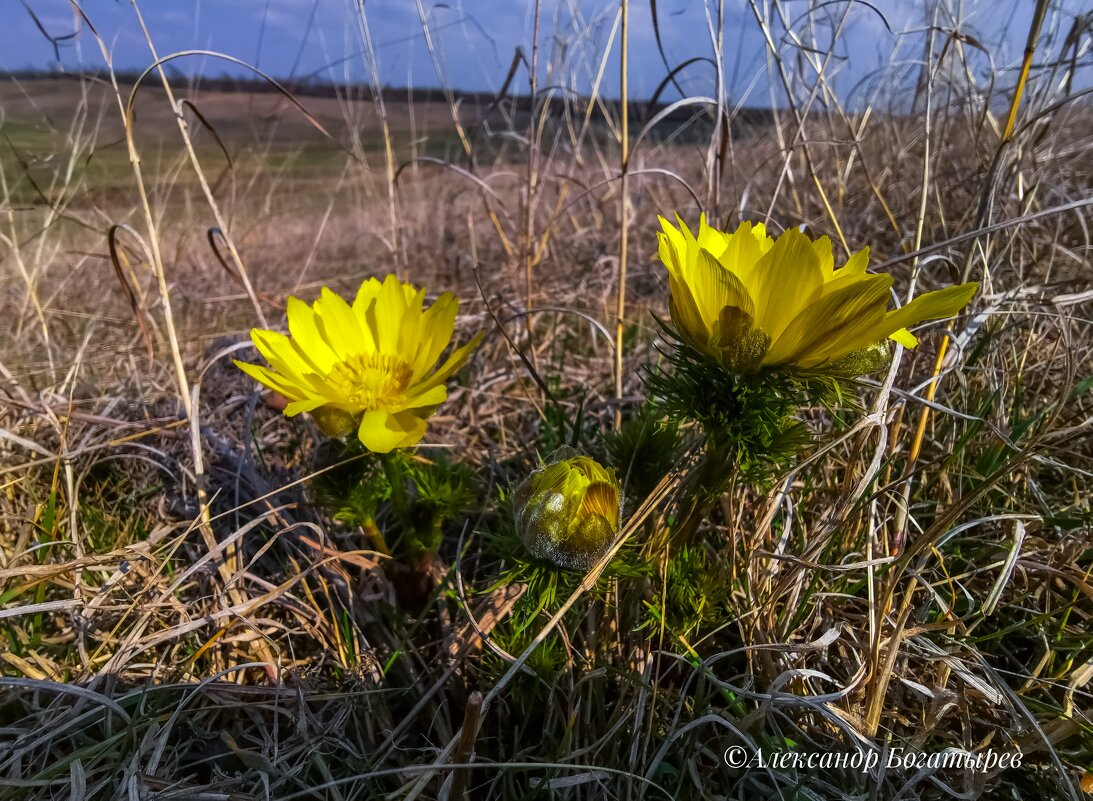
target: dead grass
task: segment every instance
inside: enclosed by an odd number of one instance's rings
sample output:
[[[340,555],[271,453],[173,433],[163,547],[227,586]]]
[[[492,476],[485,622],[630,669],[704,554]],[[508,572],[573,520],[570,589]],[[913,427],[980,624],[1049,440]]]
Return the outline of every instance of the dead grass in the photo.
[[[131,165],[122,109],[131,88],[97,80],[9,81],[1,87],[0,312],[8,322],[0,354],[0,796],[14,798],[950,798],[1079,798],[1093,773],[1090,490],[1093,473],[1093,296],[1089,289],[1090,107],[1078,92],[1043,64],[1028,85],[1011,139],[1002,142],[1013,76],[1000,74],[985,105],[984,83],[963,74],[981,55],[970,41],[937,30],[912,114],[895,114],[900,85],[851,110],[828,83],[823,53],[777,43],[795,103],[758,122],[738,116],[722,129],[698,105],[692,123],[631,121],[626,190],[620,189],[619,105],[583,97],[533,109],[507,99],[487,115],[481,107],[299,97],[311,120],[278,94],[227,93],[177,85],[188,126],[181,135],[155,75],[137,96]],[[950,326],[924,326],[921,346],[861,390],[865,411],[806,409],[817,443],[803,461],[762,486],[735,485],[704,524],[702,553],[664,555],[641,581],[574,577],[543,610],[521,607],[525,584],[494,585],[509,565],[488,543],[508,522],[500,497],[541,455],[570,440],[592,451],[644,394],[636,367],[655,358],[666,294],[652,233],[657,212],[695,219],[702,205],[720,221],[769,217],[774,228],[804,224],[856,249],[866,244],[897,278],[900,297],[970,277],[983,287],[972,311]],[[283,419],[229,361],[252,353],[245,333],[263,316],[278,327],[285,296],[354,289],[362,278],[390,271],[461,298],[460,329],[490,333],[431,426],[425,458],[454,455],[473,466],[481,481],[477,510],[452,524],[421,591],[315,500],[317,484],[345,467],[309,421]],[[1023,767],[1002,772],[730,770],[721,756],[734,742],[768,750],[1021,749]],[[692,463],[682,458],[626,506],[634,542],[650,540],[679,503],[675,488]],[[629,196],[622,374],[615,385],[621,195]],[[709,592],[697,599],[672,594],[699,574]],[[819,11],[798,21],[806,40]]]

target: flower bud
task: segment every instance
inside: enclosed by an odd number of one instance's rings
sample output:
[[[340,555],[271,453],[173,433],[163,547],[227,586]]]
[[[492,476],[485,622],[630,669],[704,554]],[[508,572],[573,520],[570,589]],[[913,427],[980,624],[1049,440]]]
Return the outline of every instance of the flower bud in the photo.
[[[621,496],[619,486],[613,471],[584,456],[574,456],[556,461],[532,472],[515,491],[516,522],[521,540],[534,556],[563,568],[584,571],[597,562],[609,548],[619,527]]]
[[[330,437],[345,437],[357,431],[360,421],[361,415],[352,413],[333,406],[319,406],[310,413],[323,434]]]

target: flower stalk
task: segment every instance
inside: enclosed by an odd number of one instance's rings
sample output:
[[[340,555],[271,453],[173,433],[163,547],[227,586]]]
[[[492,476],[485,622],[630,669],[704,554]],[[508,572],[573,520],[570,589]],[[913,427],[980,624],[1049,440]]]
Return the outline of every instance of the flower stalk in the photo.
[[[774,467],[793,460],[812,439],[795,413],[805,399],[830,404],[844,398],[845,385],[890,363],[889,339],[911,349],[919,343],[908,327],[927,320],[947,318],[963,310],[978,287],[974,282],[922,294],[900,308],[888,311],[893,276],[868,272],[869,248],[855,252],[843,266],[836,267],[831,241],[825,236],[814,240],[793,228],[771,238],[764,225],[744,222],[732,233],[710,227],[702,216],[695,234],[678,218],[678,228],[662,217],[658,251],[669,277],[671,326],[662,324],[670,342],[666,365],[646,367],[646,387],[673,420],[698,422],[704,437],[704,461],[686,485],[684,507],[671,536],[687,544],[735,475],[753,483],[768,480]]]
[[[361,522],[361,527],[367,537],[376,551],[381,554],[388,557],[392,557],[392,552],[382,532],[378,527],[373,516],[369,516]]]

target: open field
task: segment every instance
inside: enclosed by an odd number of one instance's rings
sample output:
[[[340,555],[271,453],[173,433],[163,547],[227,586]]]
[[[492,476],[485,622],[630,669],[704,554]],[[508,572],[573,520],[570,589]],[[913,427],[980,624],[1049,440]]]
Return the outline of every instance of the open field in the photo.
[[[0,605],[0,798],[1079,799],[1093,791],[1093,293],[1090,260],[1093,107],[1066,77],[1071,61],[1041,62],[1015,102],[1016,70],[973,79],[976,46],[940,27],[929,34],[922,76],[877,90],[867,106],[845,106],[826,79],[824,53],[801,50],[772,62],[793,102],[757,111],[700,102],[649,106],[560,93],[498,98],[342,87],[340,97],[198,83],[151,73],[136,93],[131,77],[7,77],[0,85]],[[837,265],[868,245],[871,267],[893,274],[897,301],[970,280],[980,284],[970,307],[952,319],[916,325],[917,349],[895,348],[890,367],[793,401],[806,436],[781,451],[719,465],[700,418],[682,422],[653,388],[674,369],[667,272],[658,259],[657,214],[734,229],[744,219],[831,237]],[[287,297],[313,302],[325,286],[351,299],[364,279],[391,274],[460,301],[454,341],[485,335],[403,462],[378,460],[357,441],[327,438],[311,415],[282,416],[285,399],[262,390],[231,361],[264,363],[248,336],[253,327],[284,330]],[[619,553],[586,570],[561,570],[519,549],[517,485],[565,446],[614,467],[623,486]],[[1011,763],[966,768],[900,764],[895,753],[1006,755]],[[783,755],[873,754],[874,767],[789,765]],[[737,745],[784,761],[742,768],[726,756]],[[717,406],[727,379],[712,377],[693,403]],[[378,472],[390,483],[373,514],[365,491]],[[1089,30],[1078,29],[1073,58],[1087,58]]]

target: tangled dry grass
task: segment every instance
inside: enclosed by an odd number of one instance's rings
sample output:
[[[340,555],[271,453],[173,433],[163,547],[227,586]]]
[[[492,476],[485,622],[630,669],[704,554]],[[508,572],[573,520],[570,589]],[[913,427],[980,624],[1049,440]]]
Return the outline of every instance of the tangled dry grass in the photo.
[[[1050,12],[1038,42],[1056,60],[1038,63],[1011,128],[1014,76],[976,77],[982,54],[963,32],[940,23],[926,36],[925,67],[904,87],[894,64],[867,105],[845,106],[828,79],[830,51],[805,46],[817,26],[841,26],[839,12],[816,9],[771,49],[771,66],[794,100],[760,114],[686,100],[667,110],[541,90],[534,105],[517,98],[412,101],[348,86],[334,99],[297,93],[208,90],[149,73],[138,87],[110,76],[6,80],[1,89],[0,228],[3,330],[0,350],[0,796],[14,798],[1080,798],[1093,770],[1090,489],[1093,472],[1093,340],[1089,270],[1090,106],[1068,78],[1088,52],[1090,30]],[[637,365],[657,359],[666,283],[654,258],[656,213],[731,220],[769,217],[773,226],[805,225],[854,250],[866,244],[897,278],[900,297],[971,277],[983,287],[970,313],[951,324],[924,327],[921,346],[861,388],[863,411],[806,409],[817,443],[803,459],[765,486],[736,485],[704,524],[717,544],[690,562],[669,554],[637,592],[613,580],[574,582],[518,632],[504,628],[529,586],[496,582],[506,568],[479,546],[505,514],[497,498],[542,455],[566,441],[593,443],[643,396]],[[425,459],[456,453],[484,476],[478,511],[453,523],[427,576],[408,580],[315,500],[314,481],[342,467],[310,422],[284,419],[230,362],[250,352],[249,327],[280,324],[286,295],[314,296],[322,285],[348,293],[365,277],[392,271],[462,299],[460,328],[490,332],[430,429]],[[733,770],[722,753],[739,742],[751,748],[1021,750],[1019,770]],[[678,501],[673,490],[694,463],[681,459],[637,497],[630,483],[627,532],[654,530]],[[716,611],[675,592],[699,566],[722,594]],[[756,10],[762,27],[785,9]],[[627,292],[616,332],[620,277]]]

